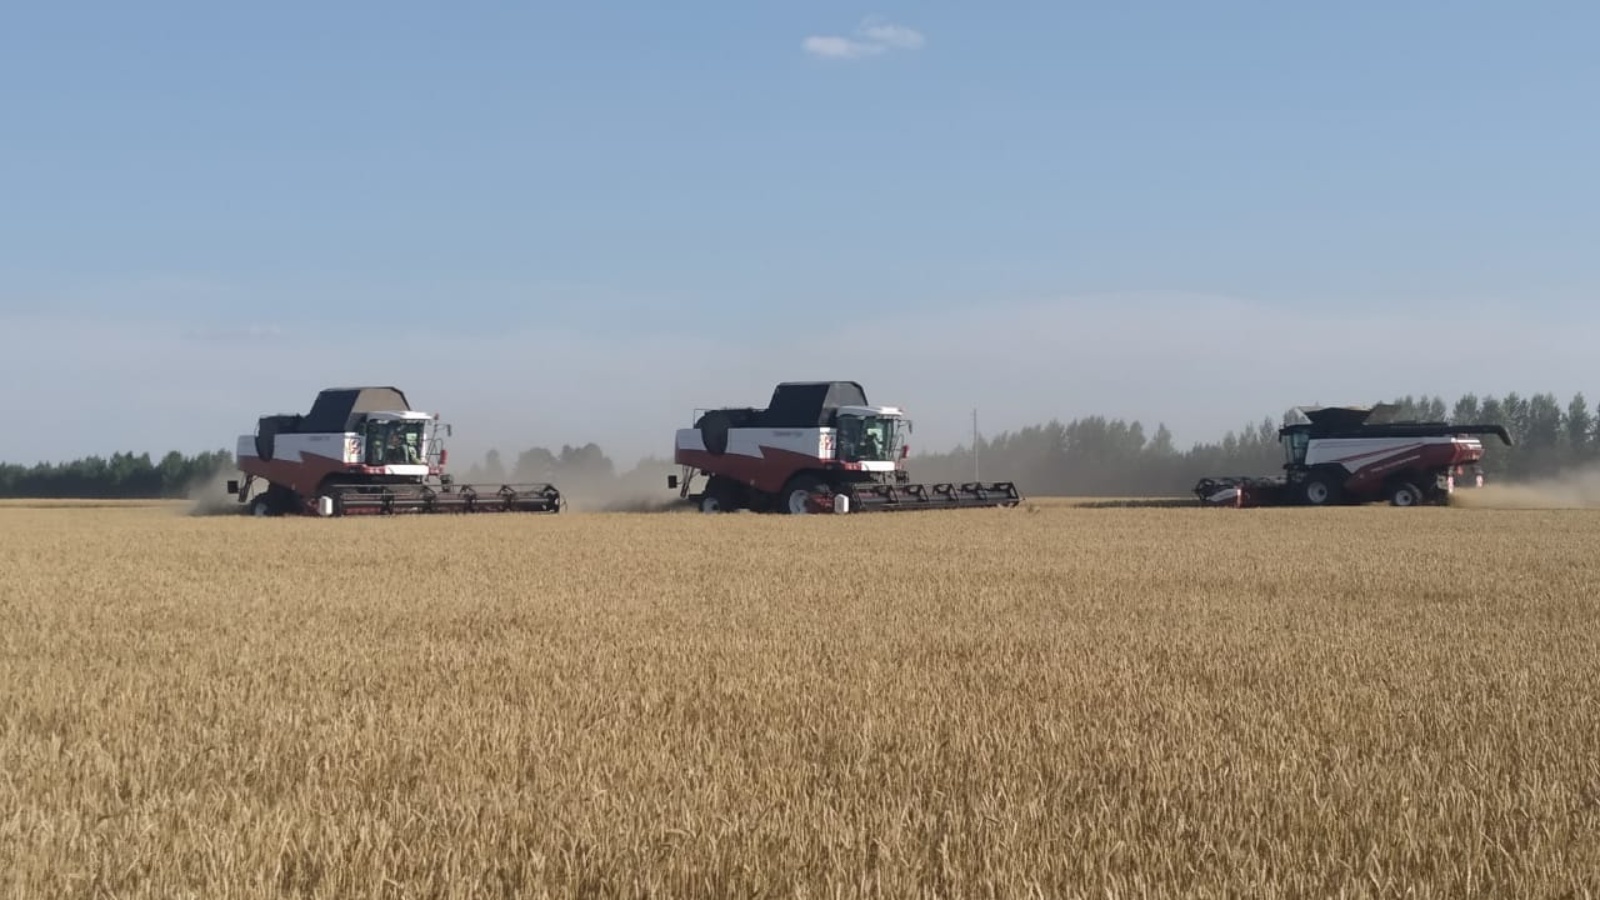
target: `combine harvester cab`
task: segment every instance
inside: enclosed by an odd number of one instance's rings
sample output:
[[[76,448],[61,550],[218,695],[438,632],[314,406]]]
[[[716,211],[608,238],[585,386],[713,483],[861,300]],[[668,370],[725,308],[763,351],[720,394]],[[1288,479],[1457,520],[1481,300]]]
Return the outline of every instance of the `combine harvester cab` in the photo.
[[[525,512],[558,513],[564,504],[560,491],[550,484],[455,484],[445,472],[447,455],[441,435],[452,433],[436,414],[413,410],[400,390],[393,387],[354,387],[321,390],[309,413],[261,416],[255,435],[240,436],[235,459],[244,479],[229,482],[227,489],[256,516],[300,514],[327,516],[412,513]],[[252,498],[251,486],[259,480],[267,486]]]
[[[788,382],[777,385],[767,408],[726,408],[700,412],[691,428],[677,430],[674,459],[683,469],[682,476],[668,476],[668,487],[678,489],[680,497],[708,513],[749,510],[787,514],[839,513],[1016,506],[1022,498],[1011,482],[912,484],[905,468],[911,424],[899,407],[869,405],[861,384],[850,381],[829,382]],[[707,479],[699,492],[692,490],[697,474]]]
[[[1302,409],[1308,421],[1285,426],[1278,431],[1285,452],[1284,477],[1226,476],[1201,478],[1193,490],[1203,506],[1254,507],[1290,505],[1327,506],[1387,501],[1395,506],[1444,505],[1457,488],[1484,485],[1481,463],[1485,450],[1479,435],[1496,435],[1508,447],[1512,441],[1504,426],[1484,424],[1457,425],[1445,422],[1400,421],[1393,417],[1399,408],[1391,403],[1366,407],[1330,407]]]

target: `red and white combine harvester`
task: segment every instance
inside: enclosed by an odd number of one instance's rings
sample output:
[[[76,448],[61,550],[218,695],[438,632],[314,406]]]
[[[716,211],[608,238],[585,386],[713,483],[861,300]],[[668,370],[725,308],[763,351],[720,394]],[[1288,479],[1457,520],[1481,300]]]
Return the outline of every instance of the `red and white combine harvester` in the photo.
[[[1392,403],[1369,406],[1301,409],[1308,421],[1285,426],[1278,431],[1286,457],[1284,477],[1210,477],[1201,479],[1193,490],[1203,505],[1245,507],[1292,505],[1324,506],[1387,501],[1395,506],[1436,505],[1447,503],[1460,478],[1470,478],[1473,486],[1483,486],[1481,463],[1485,450],[1477,435],[1495,435],[1509,447],[1511,439],[1503,425],[1457,425],[1444,422],[1401,421],[1395,418],[1400,408]]]
[[[668,486],[707,513],[749,510],[787,514],[864,512],[896,510],[1017,506],[1022,498],[1012,482],[912,484],[905,468],[911,424],[899,407],[869,405],[862,385],[852,381],[826,382],[788,382],[777,385],[766,408],[727,408],[704,411],[690,428],[677,430],[674,461],[683,467],[683,475],[668,477]],[[707,477],[702,490],[695,492],[692,486],[697,473]]]
[[[240,436],[236,456],[243,481],[229,481],[227,489],[256,516],[303,514],[329,516],[368,514],[468,512],[558,512],[563,504],[559,491],[550,484],[498,485],[456,485],[444,471],[447,455],[440,435],[451,433],[436,414],[412,410],[404,394],[395,387],[328,388],[319,393],[309,413],[261,416],[255,435]],[[251,486],[257,479],[265,483],[265,490],[251,498]]]

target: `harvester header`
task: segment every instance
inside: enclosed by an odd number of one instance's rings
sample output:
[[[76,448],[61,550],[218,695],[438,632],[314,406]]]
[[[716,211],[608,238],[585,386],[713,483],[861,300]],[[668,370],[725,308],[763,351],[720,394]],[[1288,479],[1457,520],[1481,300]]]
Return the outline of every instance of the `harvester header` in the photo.
[[[256,516],[310,514],[328,516],[371,514],[461,512],[558,512],[564,503],[558,489],[548,484],[455,484],[445,470],[447,454],[442,437],[452,432],[437,414],[412,409],[404,393],[394,386],[328,388],[319,393],[309,412],[260,416],[255,434],[239,436],[236,457],[244,479],[228,482],[228,490]],[[256,481],[265,482],[265,489],[252,497],[251,488]]]
[[[698,411],[692,427],[677,430],[674,459],[683,469],[682,476],[669,476],[668,486],[707,513],[748,510],[789,514],[863,512],[947,508],[1016,506],[1022,498],[1011,482],[912,484],[906,468],[912,424],[901,407],[871,405],[861,384],[853,381],[780,382],[765,408],[735,407]],[[697,474],[706,476],[705,488],[695,493],[692,484]]]

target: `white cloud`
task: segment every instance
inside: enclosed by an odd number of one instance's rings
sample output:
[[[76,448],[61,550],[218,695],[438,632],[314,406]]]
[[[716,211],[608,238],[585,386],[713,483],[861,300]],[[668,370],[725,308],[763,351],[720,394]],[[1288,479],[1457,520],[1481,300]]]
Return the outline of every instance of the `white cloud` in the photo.
[[[819,57],[839,59],[853,59],[882,54],[890,50],[919,50],[926,42],[925,36],[915,29],[890,22],[880,17],[873,16],[864,20],[854,32],[854,36],[824,35],[809,36],[802,41],[802,47],[806,52]]]
[[[882,45],[902,49],[920,49],[926,41],[924,35],[912,28],[891,23],[875,16],[865,21],[857,32],[869,40],[877,42]]]
[[[822,57],[847,59],[873,55],[883,52],[882,46],[839,36],[809,36],[802,42],[803,50],[813,55]]]

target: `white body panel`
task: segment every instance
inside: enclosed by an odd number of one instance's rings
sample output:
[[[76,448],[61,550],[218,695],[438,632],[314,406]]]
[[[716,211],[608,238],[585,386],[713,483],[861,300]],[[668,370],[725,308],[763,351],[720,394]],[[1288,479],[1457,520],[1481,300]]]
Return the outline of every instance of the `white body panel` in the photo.
[[[799,429],[735,428],[728,430],[727,454],[764,459],[763,447],[795,453],[822,461],[833,461],[836,457],[837,430],[833,428],[820,427]],[[700,429],[689,428],[676,431],[677,449],[704,452],[706,449]],[[870,472],[894,472],[897,466],[895,460],[875,460],[853,463],[851,467]]]
[[[274,462],[303,463],[306,456],[316,456],[339,461],[347,465],[362,466],[365,452],[365,440],[358,434],[352,432],[321,434],[277,434],[274,439],[272,456]],[[430,466],[425,462],[415,464],[390,464],[379,467],[367,467],[367,471],[398,476],[426,478],[430,473]],[[239,461],[258,460],[254,435],[243,435],[238,438],[236,456]],[[427,452],[427,439],[424,438],[422,450],[425,461]]]
[[[763,459],[762,446],[800,454],[819,459],[831,459],[834,454],[835,429],[828,428],[791,429],[729,428],[726,453]],[[678,449],[704,452],[706,448],[699,428],[678,429],[676,436]]]
[[[904,411],[901,407],[887,406],[858,406],[851,405],[838,407],[838,413],[842,415],[852,415],[864,417],[904,418]]]
[[[835,460],[836,429],[821,427],[804,429],[729,428],[726,453],[754,458],[764,458],[763,447],[795,453],[821,460]],[[679,450],[706,451],[702,434],[699,429],[687,428],[676,431],[676,445]],[[892,460],[863,461],[856,464],[862,471],[889,472],[895,471],[896,463]]]
[[[1305,465],[1312,466],[1334,463],[1340,464],[1352,472],[1378,461],[1419,449],[1425,446],[1454,443],[1466,448],[1481,449],[1481,444],[1477,439],[1440,436],[1436,437],[1350,438],[1323,438],[1311,440],[1307,448]]]
[[[856,464],[861,470],[871,472],[893,472],[896,468],[896,463],[891,460],[876,461],[862,461]]]
[[[364,447],[362,438],[355,433],[333,434],[277,434],[273,440],[272,455],[275,460],[298,462],[306,455],[314,455],[351,464],[360,464]],[[257,459],[255,436],[241,435],[238,440],[237,455],[239,459]]]
[[[390,464],[380,467],[368,467],[366,471],[396,476],[403,476],[413,478],[427,478],[430,474],[430,467],[426,464]]]

